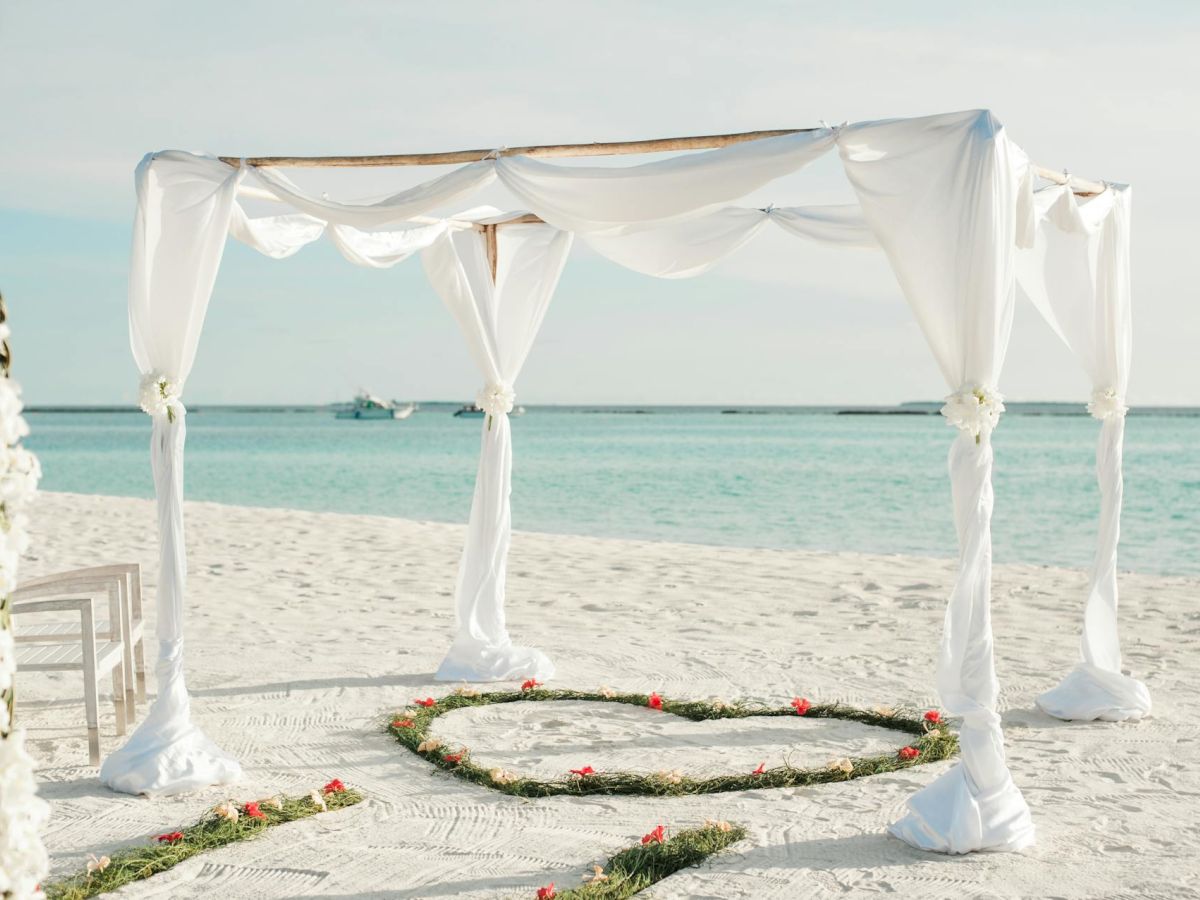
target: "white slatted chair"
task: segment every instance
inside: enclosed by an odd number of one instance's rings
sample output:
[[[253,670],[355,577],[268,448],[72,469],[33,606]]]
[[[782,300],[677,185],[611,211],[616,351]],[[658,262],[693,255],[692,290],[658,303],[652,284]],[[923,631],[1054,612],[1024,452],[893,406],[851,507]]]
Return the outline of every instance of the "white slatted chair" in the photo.
[[[143,617],[140,566],[136,564],[116,564],[78,569],[28,580],[22,583],[13,594],[14,600],[77,596],[85,593],[106,592],[110,600],[110,620],[96,622],[96,634],[113,634],[112,622],[120,620],[119,635],[124,647],[123,661],[128,721],[132,725],[136,718],[136,705],[146,701],[146,686],[144,640],[145,625]],[[72,621],[28,627],[16,639],[18,643],[57,643],[71,641],[82,637]],[[120,616],[112,614],[115,608]]]
[[[96,596],[12,600],[10,608],[13,619],[14,638],[19,642],[23,623],[29,614],[57,612],[78,612],[80,617],[76,639],[65,643],[17,643],[16,658],[18,669],[24,672],[37,671],[82,671],[83,677],[90,764],[100,764],[98,679],[111,672],[118,736],[126,733],[126,700],[123,663],[125,644],[120,640],[119,615],[108,620],[119,625],[107,634],[97,635]]]

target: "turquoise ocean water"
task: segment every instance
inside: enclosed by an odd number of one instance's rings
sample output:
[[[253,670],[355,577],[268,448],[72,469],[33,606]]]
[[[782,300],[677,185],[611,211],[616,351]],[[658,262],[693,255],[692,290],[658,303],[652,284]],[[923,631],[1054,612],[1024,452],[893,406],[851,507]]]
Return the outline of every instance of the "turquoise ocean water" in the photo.
[[[740,546],[953,555],[955,544],[945,463],[952,432],[937,415],[844,415],[831,408],[725,412],[720,409],[674,408],[627,409],[535,407],[514,422],[513,518],[516,529]],[[388,515],[421,520],[466,522],[479,449],[480,419],[455,419],[450,405],[430,403],[404,422],[340,422],[324,409],[259,410],[194,408],[188,415],[186,490],[187,498],[235,504]],[[996,452],[995,560],[1085,566],[1091,558],[1098,504],[1093,468],[1098,423],[1084,415],[1062,415],[1057,407],[1010,408],[994,437]],[[1200,409],[1131,413],[1127,427],[1121,568],[1165,574],[1200,574]],[[151,497],[148,418],[140,412],[32,412],[29,445],[42,458],[45,490]]]

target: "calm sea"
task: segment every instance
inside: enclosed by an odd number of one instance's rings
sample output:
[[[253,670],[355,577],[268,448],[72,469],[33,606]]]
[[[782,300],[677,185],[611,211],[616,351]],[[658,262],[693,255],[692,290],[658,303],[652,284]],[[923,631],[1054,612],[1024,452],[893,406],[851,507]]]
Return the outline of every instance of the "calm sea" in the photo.
[[[835,549],[947,556],[955,552],[945,455],[953,434],[937,414],[852,415],[830,408],[747,410],[648,407],[643,409],[535,407],[514,422],[513,526],[525,530],[775,548]],[[339,421],[323,409],[193,409],[188,416],[186,491],[188,498],[238,504],[388,515],[421,520],[464,522],[468,514],[479,446],[480,420],[454,418],[449,404],[426,404],[408,420],[392,422]],[[996,431],[995,560],[1085,566],[1091,558],[1098,504],[1093,468],[1098,423],[1084,415],[1062,415],[1069,407],[1015,405]],[[1125,458],[1126,492],[1121,568],[1168,574],[1200,574],[1200,410],[1161,410],[1129,415]],[[42,457],[45,490],[152,497],[148,418],[139,412],[34,412],[28,414],[33,433],[27,444]]]

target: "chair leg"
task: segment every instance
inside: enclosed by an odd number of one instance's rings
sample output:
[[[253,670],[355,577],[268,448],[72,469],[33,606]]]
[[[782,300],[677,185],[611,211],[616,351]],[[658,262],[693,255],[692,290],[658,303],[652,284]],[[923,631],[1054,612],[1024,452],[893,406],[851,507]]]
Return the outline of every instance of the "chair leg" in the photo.
[[[112,668],[113,698],[116,720],[116,734],[125,735],[127,731],[126,693],[125,689],[123,664],[119,662]]]
[[[99,767],[101,760],[101,753],[98,727],[88,726],[89,765]]]
[[[123,681],[125,688],[125,706],[128,724],[133,724],[136,720],[135,665],[132,641],[132,600],[128,574],[119,582],[116,594],[117,603],[120,612],[121,638],[123,645],[122,660],[123,670]]]
[[[138,702],[146,704],[146,669],[144,645],[144,641],[140,639],[135,646],[136,689]]]
[[[98,694],[97,661],[94,626],[94,612],[89,598],[87,605],[81,608],[81,625],[84,662],[83,670],[86,719],[88,734],[90,764],[97,767],[100,763],[100,748],[98,724]]]

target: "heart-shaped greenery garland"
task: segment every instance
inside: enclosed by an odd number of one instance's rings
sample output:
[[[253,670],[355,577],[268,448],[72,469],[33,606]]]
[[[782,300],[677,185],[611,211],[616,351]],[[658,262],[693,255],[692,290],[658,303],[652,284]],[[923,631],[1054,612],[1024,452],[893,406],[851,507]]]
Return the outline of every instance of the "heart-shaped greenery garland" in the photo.
[[[402,745],[434,765],[462,779],[508,794],[525,797],[599,794],[665,796],[700,794],[753,789],[793,787],[844,781],[946,759],[958,753],[958,740],[939,717],[923,718],[914,713],[862,709],[838,704],[820,705],[799,701],[785,707],[704,701],[675,701],[653,695],[548,689],[533,684],[519,691],[477,692],[463,688],[443,698],[414,701],[415,706],[394,715],[387,729]],[[650,708],[696,721],[734,718],[796,716],[842,719],[896,730],[917,738],[896,752],[880,756],[851,758],[823,768],[796,768],[786,765],[749,773],[698,778],[670,773],[587,772],[570,774],[554,781],[528,778],[497,768],[485,768],[474,763],[467,748],[448,748],[429,734],[433,721],[440,715],[462,708],[530,701],[582,701],[625,704]]]

